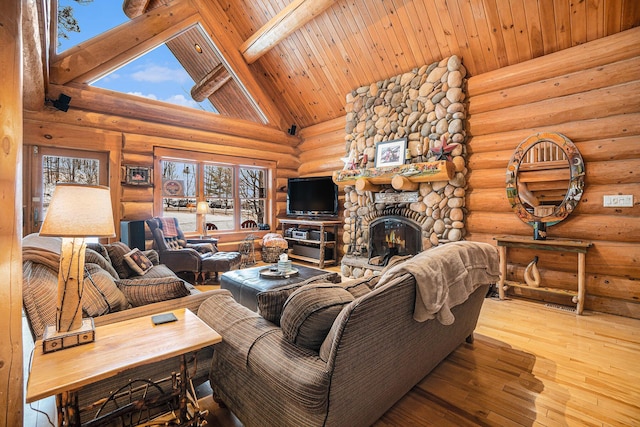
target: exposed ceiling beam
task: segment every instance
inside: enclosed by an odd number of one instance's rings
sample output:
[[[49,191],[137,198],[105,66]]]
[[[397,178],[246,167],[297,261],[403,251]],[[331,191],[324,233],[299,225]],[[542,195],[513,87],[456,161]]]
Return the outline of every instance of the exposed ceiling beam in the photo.
[[[283,130],[287,129],[294,122],[288,110],[280,108],[269,96],[253,74],[237,47],[241,44],[242,40],[237,30],[217,1],[201,0],[191,0],[200,12],[202,26],[209,35],[220,54],[227,61],[230,68],[257,104],[268,120],[268,125]]]
[[[284,39],[321,13],[336,2],[338,0],[295,0],[287,6],[263,26],[240,46],[240,50],[246,61],[249,65],[254,62]]]
[[[195,101],[200,102],[209,97],[229,81],[233,78],[226,69],[223,64],[220,64],[210,72],[191,89],[191,96]]]
[[[71,81],[86,83],[105,75],[165,41],[186,28],[197,23],[198,19],[198,13],[189,2],[183,1],[155,8],[154,13],[147,16],[141,16],[125,23],[68,50],[51,64],[50,82],[58,84],[65,84]]]
[[[123,6],[123,10],[126,16],[132,19],[144,13],[150,1],[151,0],[124,0]]]

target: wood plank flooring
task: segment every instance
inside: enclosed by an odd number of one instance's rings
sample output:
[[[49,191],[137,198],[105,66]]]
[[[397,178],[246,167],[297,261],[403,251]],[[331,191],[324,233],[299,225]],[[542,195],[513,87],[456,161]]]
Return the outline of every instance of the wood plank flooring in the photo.
[[[542,303],[518,299],[498,300],[487,297],[482,309],[473,345],[463,344],[375,423],[376,427],[403,426],[640,426],[640,320],[586,311],[583,316],[576,316],[573,312],[545,307]],[[209,425],[228,427],[240,427],[241,423],[226,410],[220,409],[209,396],[201,399],[201,405],[210,410]],[[27,404],[25,408],[25,426],[41,427],[49,425],[42,416],[36,418]],[[47,403],[37,402],[37,406],[53,413],[53,398]]]

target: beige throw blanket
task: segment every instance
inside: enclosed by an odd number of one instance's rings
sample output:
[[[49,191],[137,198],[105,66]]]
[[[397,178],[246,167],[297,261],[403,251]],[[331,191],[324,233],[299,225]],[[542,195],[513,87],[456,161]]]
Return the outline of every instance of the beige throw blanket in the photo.
[[[378,282],[378,286],[385,283],[392,278],[405,273],[413,275],[416,282],[416,298],[413,318],[420,322],[435,318],[443,324],[448,325],[453,323],[455,319],[450,309],[464,302],[479,285],[496,283],[499,278],[499,259],[496,247],[486,243],[464,241],[448,243],[438,247],[424,251],[412,258],[395,266],[384,273]]]

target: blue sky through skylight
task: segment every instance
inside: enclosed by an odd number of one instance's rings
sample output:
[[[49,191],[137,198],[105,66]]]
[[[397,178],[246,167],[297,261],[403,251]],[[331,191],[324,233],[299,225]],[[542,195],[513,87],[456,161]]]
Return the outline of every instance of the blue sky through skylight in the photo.
[[[166,46],[163,44],[108,75],[93,83],[92,86],[148,98],[173,104],[180,105],[212,112],[216,112],[212,105],[208,100],[198,103],[191,98],[190,91],[195,83]],[[121,1],[105,0],[95,0],[87,4],[80,4],[71,0],[59,0],[59,6],[71,6],[75,17],[80,27],[80,33],[67,32],[69,39],[58,38],[60,43],[57,49],[59,53],[130,20],[124,13]]]

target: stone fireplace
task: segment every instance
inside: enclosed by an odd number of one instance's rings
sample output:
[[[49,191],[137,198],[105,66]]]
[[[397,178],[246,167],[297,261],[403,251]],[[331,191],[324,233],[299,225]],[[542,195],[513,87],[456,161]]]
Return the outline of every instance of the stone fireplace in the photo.
[[[448,242],[462,240],[465,235],[466,151],[466,115],[467,107],[465,103],[466,71],[456,55],[441,61],[355,90],[348,94],[345,109],[347,113],[345,168],[374,168],[377,142],[407,138],[407,163],[416,163],[446,160],[454,166],[453,176],[446,181],[421,182],[412,188],[396,190],[390,183],[377,185],[372,188],[357,189],[355,185],[345,185],[342,274],[347,277],[360,277],[373,275],[384,267],[384,259],[397,250],[398,255],[413,254]]]
[[[421,229],[416,222],[405,217],[393,215],[386,215],[372,221],[369,226],[369,241],[368,245],[369,249],[368,260],[369,264],[387,266],[389,259],[393,256],[399,256],[414,255],[422,251],[422,234]]]

